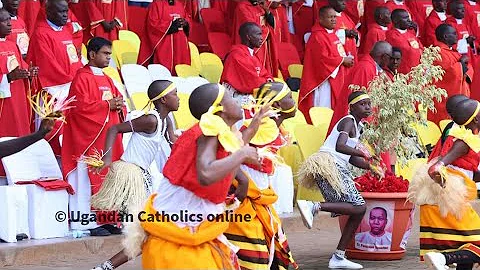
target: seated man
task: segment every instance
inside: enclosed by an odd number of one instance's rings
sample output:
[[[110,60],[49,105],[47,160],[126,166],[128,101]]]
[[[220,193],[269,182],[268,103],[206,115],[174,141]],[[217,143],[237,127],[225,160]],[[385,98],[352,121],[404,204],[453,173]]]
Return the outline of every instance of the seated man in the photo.
[[[248,22],[241,25],[239,32],[242,42],[241,44],[234,45],[226,58],[223,71],[220,82],[230,89],[234,91],[234,97],[244,103],[248,102],[249,97],[253,92],[254,89],[269,81],[274,81],[272,76],[261,63],[257,56],[253,53],[255,49],[261,47],[262,37],[262,30],[256,23]]]

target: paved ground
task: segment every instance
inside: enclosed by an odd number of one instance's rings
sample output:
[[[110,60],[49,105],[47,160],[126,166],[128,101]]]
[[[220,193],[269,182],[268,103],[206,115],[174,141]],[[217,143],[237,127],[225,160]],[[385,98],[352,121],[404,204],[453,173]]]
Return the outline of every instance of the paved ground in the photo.
[[[327,269],[329,259],[333,250],[334,250],[340,234],[337,219],[332,219],[325,216],[320,216],[322,227],[310,230],[300,226],[295,226],[293,231],[291,228],[287,233],[292,251],[295,258],[301,269]],[[410,270],[416,270],[427,269],[418,260],[418,226],[417,224],[408,244],[407,253],[404,259],[400,261],[380,262],[368,262],[366,261],[360,262],[366,269],[377,270],[391,270],[395,269]],[[56,261],[43,265],[27,266],[11,268],[2,268],[10,270],[16,269],[21,270],[42,270],[83,269],[88,270],[99,262],[105,259],[105,257],[94,255],[83,260],[71,261]],[[117,269],[124,270],[128,270],[141,269],[141,260],[140,258]],[[111,250],[113,254],[117,250]]]

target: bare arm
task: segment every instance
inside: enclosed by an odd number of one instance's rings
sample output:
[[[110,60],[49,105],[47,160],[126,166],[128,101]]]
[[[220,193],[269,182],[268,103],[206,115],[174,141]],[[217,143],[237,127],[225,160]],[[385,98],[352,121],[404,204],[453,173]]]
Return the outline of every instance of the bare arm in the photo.
[[[436,163],[429,168],[428,172],[431,178],[442,186],[444,186],[444,183],[440,174],[439,169],[441,166],[450,164],[460,157],[467,154],[470,148],[469,147],[466,143],[460,140],[456,140],[453,146],[447,154],[439,159]]]
[[[143,132],[149,134],[154,133],[157,129],[158,123],[157,118],[153,115],[145,115],[140,117],[133,120],[115,125],[109,128],[107,132],[104,150],[106,153],[102,159],[104,163],[104,165],[101,169],[109,166],[112,162],[112,151],[109,151],[112,147],[118,134],[120,133],[139,132]]]
[[[0,142],[0,159],[14,154],[19,152],[31,145],[44,138],[46,134],[52,130],[55,122],[52,120],[43,120],[38,131],[29,135],[22,137],[6,141]]]
[[[337,127],[340,132],[339,136],[336,143],[336,148],[335,150],[340,153],[352,156],[365,157],[365,154],[361,151],[357,149],[351,147],[346,144],[348,139],[350,135],[354,135],[355,131],[355,128],[353,119],[343,119],[339,124]]]
[[[243,201],[247,195],[249,181],[243,170],[239,169],[238,168],[235,178],[237,179],[238,183],[238,185],[235,191],[235,197],[238,198],[239,201],[243,202]]]
[[[362,169],[369,170],[371,169],[370,164],[370,163],[368,162],[362,157],[355,156],[351,156],[349,160],[349,163],[357,167]]]
[[[219,143],[217,137],[211,137],[201,136],[197,141],[197,149],[196,166],[198,179],[201,185],[206,186],[213,184],[225,178],[229,174],[237,170],[238,167],[243,163],[258,164],[258,155],[255,148],[248,146],[244,146],[243,148],[224,158],[217,160],[216,156]]]
[[[176,143],[174,142],[179,138],[175,135],[174,131],[175,132],[173,128],[173,124],[170,117],[167,117],[167,129],[168,137],[172,143]]]

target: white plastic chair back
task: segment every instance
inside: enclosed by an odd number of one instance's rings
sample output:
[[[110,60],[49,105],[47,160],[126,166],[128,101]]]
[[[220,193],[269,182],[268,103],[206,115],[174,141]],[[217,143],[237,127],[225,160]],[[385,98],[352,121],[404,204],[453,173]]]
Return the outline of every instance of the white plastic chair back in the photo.
[[[125,86],[130,95],[139,92],[147,93],[148,88],[152,81],[149,71],[143,66],[135,64],[127,64],[122,66],[121,71],[122,76],[125,83]]]
[[[158,80],[162,80],[167,79],[167,80],[172,77],[171,73],[167,68],[160,64],[152,64],[148,66],[148,68],[152,81]]]
[[[33,180],[37,180],[41,178],[46,178],[63,179],[62,173],[59,166],[52,149],[46,140],[42,139],[17,153],[3,158],[2,161],[6,174],[9,185],[12,185],[18,181],[27,180],[25,181]]]
[[[209,81],[204,78],[198,77],[190,77],[185,79],[185,87],[184,87],[182,92],[185,93],[191,94],[196,88],[202,85],[210,83]]]

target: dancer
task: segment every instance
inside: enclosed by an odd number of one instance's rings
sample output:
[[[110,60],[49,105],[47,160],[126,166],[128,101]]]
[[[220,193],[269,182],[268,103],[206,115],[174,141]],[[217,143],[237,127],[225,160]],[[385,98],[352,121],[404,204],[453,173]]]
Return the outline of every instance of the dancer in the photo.
[[[164,152],[170,152],[171,142],[171,136],[172,124],[168,114],[173,111],[177,111],[179,106],[179,100],[176,87],[171,81],[163,80],[157,80],[150,85],[148,91],[149,102],[146,108],[148,113],[133,120],[113,126],[107,132],[105,147],[107,152],[103,158],[104,165],[99,171],[107,167],[111,167],[98,193],[92,196],[92,204],[95,208],[129,212],[127,208],[130,205],[137,205],[143,203],[152,192],[153,180],[148,171],[160,148]],[[118,134],[132,132],[132,136],[126,149],[120,160],[112,163],[111,148]],[[127,262],[129,257],[122,250],[110,259],[95,267],[94,270],[109,270],[114,269]],[[157,167],[161,170],[164,164],[159,164],[157,159]],[[152,104],[155,108],[150,111]]]
[[[311,156],[304,162],[299,170],[299,181],[308,188],[319,187],[326,202],[321,203],[301,200],[296,201],[305,224],[308,228],[312,228],[313,219],[318,211],[332,212],[332,217],[348,214],[349,218],[335,252],[329,262],[329,268],[362,269],[362,265],[350,261],[345,258],[345,250],[362,220],[366,210],[365,201],[356,188],[351,173],[348,168],[348,163],[363,169],[370,170],[376,175],[380,174],[367,160],[372,158],[369,154],[355,148],[358,144],[362,126],[361,121],[371,115],[371,102],[369,97],[364,91],[358,91],[350,94],[348,98],[350,114],[342,118],[335,126],[318,153]]]
[[[279,127],[285,119],[295,116],[296,108],[290,89],[285,83],[277,82],[264,84],[254,92],[253,96],[257,102],[253,108],[257,108],[265,104],[271,103],[274,111],[278,111],[276,118],[267,118],[263,119],[258,131],[250,141],[250,145],[262,151],[270,151],[273,157],[262,160],[261,166],[241,165],[241,169],[245,171],[251,176],[249,180],[247,196],[235,213],[243,215],[254,213],[250,222],[232,221],[224,235],[234,244],[242,248],[237,252],[241,269],[288,269],[289,263],[298,268],[290,251],[286,237],[281,226],[281,222],[273,206],[279,197],[272,187],[272,181],[285,179],[278,174],[274,174],[277,166],[272,160],[277,159],[276,153],[279,148],[286,144],[285,134],[280,131]],[[247,119],[244,127],[248,126],[255,110],[252,108],[245,113]]]
[[[127,235],[133,238],[125,243],[129,254],[135,256],[135,249],[142,248],[143,269],[163,269],[167,268],[184,269],[237,269],[238,265],[236,253],[238,249],[229,242],[223,234],[228,227],[225,217],[230,211],[225,202],[234,176],[241,164],[246,163],[259,164],[259,157],[255,148],[243,144],[240,133],[232,131],[232,127],[243,118],[243,113],[237,102],[233,99],[232,94],[219,84],[205,84],[195,89],[190,96],[189,101],[190,112],[201,121],[182,134],[173,146],[171,155],[163,171],[166,181],[161,182],[158,188],[159,192],[149,197],[140,218],[141,226]],[[256,116],[250,129],[258,129],[258,125],[265,113],[263,109]],[[239,188],[245,192],[248,183],[244,177],[237,177]],[[142,232],[147,234],[143,237],[138,237]]]
[[[472,269],[474,263],[480,262],[480,258],[476,255],[478,250],[474,245],[480,243],[480,218],[469,203],[477,198],[476,184],[473,180],[479,166],[480,139],[478,135],[480,128],[480,119],[479,115],[480,105],[478,101],[469,99],[459,102],[452,113],[453,119],[458,126],[452,128],[438,155],[432,155],[430,163],[417,171],[410,184],[409,191],[409,200],[420,206],[420,254],[433,269],[449,269],[445,265],[457,264],[457,269]]]

